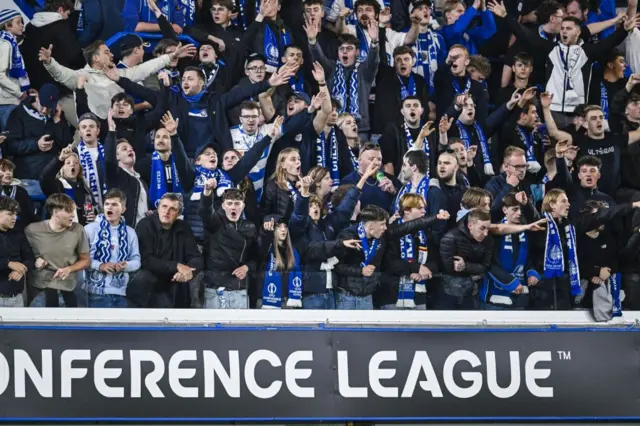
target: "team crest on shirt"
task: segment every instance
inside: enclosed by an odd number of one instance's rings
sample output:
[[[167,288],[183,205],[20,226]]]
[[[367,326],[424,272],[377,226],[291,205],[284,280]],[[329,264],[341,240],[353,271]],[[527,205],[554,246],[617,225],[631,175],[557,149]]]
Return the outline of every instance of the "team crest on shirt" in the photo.
[[[297,142],[301,142],[302,140],[303,135],[301,134],[299,134],[295,136],[295,141]]]

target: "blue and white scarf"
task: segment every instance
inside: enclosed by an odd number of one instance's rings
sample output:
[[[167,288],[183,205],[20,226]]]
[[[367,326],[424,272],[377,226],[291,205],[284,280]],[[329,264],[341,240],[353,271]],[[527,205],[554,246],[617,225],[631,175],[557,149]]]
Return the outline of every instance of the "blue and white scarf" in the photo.
[[[369,42],[367,39],[365,32],[359,24],[355,25],[356,30],[356,34],[360,42],[360,48],[359,46],[360,51],[358,60],[361,62],[365,61],[368,55],[369,51]]]
[[[609,280],[610,290],[612,297],[612,317],[618,317],[622,316],[622,309],[620,296],[621,284],[621,273],[615,273],[610,276]]]
[[[206,180],[211,179],[216,179],[217,183],[216,189],[216,193],[220,195],[227,189],[234,187],[233,183],[228,175],[225,171],[218,169],[210,170],[200,166],[196,166],[194,171],[196,175],[192,192],[191,200],[200,200],[202,192],[203,192]]]
[[[357,19],[356,15],[355,10],[354,0],[344,0],[344,6],[349,9],[353,11],[352,13],[348,15],[345,19],[345,24],[348,25],[357,25]]]
[[[293,91],[300,92],[304,92],[305,90],[305,86],[303,73],[300,71],[295,75],[290,78],[289,83],[290,86]]]
[[[101,206],[102,202],[102,198],[107,191],[106,182],[102,182],[101,188],[99,188],[99,174],[96,166],[100,167],[103,172],[103,180],[105,180],[106,173],[105,170],[104,147],[99,141],[97,145],[98,151],[98,159],[95,165],[92,160],[90,152],[84,141],[81,141],[77,147],[80,163],[83,169],[83,178],[87,181],[94,200],[98,201]]]
[[[547,230],[545,246],[544,265],[544,278],[564,277],[565,272],[564,253],[559,232],[559,228],[552,216],[545,211],[544,215],[547,220]],[[575,229],[573,225],[569,224],[564,226],[566,235],[566,243],[568,251],[569,261],[569,274],[572,296],[577,296],[581,294],[580,277],[578,265],[578,260]]]
[[[24,62],[15,36],[7,31],[0,31],[0,39],[7,41],[11,46],[11,58],[8,71],[8,76],[18,80],[20,85],[20,90],[23,92],[30,88],[30,82]]]
[[[601,97],[600,101],[600,105],[602,109],[604,116],[605,120],[608,120],[609,116],[609,108],[608,95],[607,90],[605,84],[601,80],[600,85],[600,93]]]
[[[529,244],[526,232],[522,232],[517,237],[519,241],[517,258],[514,264],[514,259],[513,252],[514,248],[513,243],[513,235],[506,235],[499,240],[500,246],[497,254],[499,266],[506,271],[512,274],[524,284],[524,270],[528,257],[528,250]],[[505,217],[500,223],[507,224],[507,219]]]
[[[354,170],[358,170],[359,168],[359,160],[354,153],[352,148],[350,147],[348,147],[348,148],[350,155],[351,162]]]
[[[542,25],[541,24],[538,28],[538,33],[541,38],[545,40],[548,40],[548,38],[547,34],[544,30]],[[552,36],[552,41],[555,42],[557,41],[557,36],[558,35],[554,34]]]
[[[267,266],[263,283],[262,300],[262,309],[281,309],[283,299],[282,272],[277,270],[273,244],[269,249]],[[302,308],[302,287],[303,283],[300,265],[300,259],[297,251],[293,248],[294,262],[293,269],[288,272],[288,281],[287,288],[288,296],[286,304],[287,307],[298,308]]]
[[[421,180],[416,188],[415,193],[420,195],[424,198],[425,206],[428,201],[428,192],[430,180],[427,173]],[[399,210],[401,197],[408,193],[412,193],[412,182],[410,181],[404,185],[398,193],[395,204],[394,212],[397,212]]]
[[[407,146],[407,150],[409,150],[413,147],[414,143],[409,127],[406,121],[403,123],[404,127]],[[423,144],[423,150],[427,156],[427,175],[429,174],[430,154],[430,145],[427,137],[425,137],[422,142]]]
[[[316,143],[316,166],[328,168],[332,182],[332,187],[337,188],[340,183],[339,163],[338,154],[338,143],[334,128],[332,127],[329,133],[329,164],[327,164],[327,157],[326,153],[327,149],[327,144],[325,132],[323,130],[318,137]]]
[[[341,107],[339,113],[348,112],[357,120],[361,118],[359,110],[359,98],[358,69],[361,62],[356,62],[348,82],[346,81],[344,65],[338,61],[335,72],[332,90],[332,97],[336,98],[340,103]],[[348,99],[350,99],[349,110],[347,110]]]
[[[291,199],[294,205],[300,196],[300,192],[299,191],[296,187],[295,183],[293,183],[289,181],[287,181],[287,190],[289,191]]]
[[[23,105],[23,107],[26,113],[34,119],[42,121],[46,123],[49,119],[50,118],[48,115],[44,115],[42,114],[38,111],[28,107],[27,105]]]
[[[516,125],[516,130],[522,142],[525,147],[526,159],[527,162],[537,162],[534,152],[534,147],[535,147],[533,131],[528,130],[519,125]]]
[[[419,244],[417,258],[414,243],[413,235],[409,234],[400,238],[400,248],[402,260],[412,264],[416,261],[421,265],[426,265],[428,254],[427,238],[425,230],[421,230],[417,233]],[[401,277],[399,284],[398,295],[396,306],[398,308],[415,308],[415,303],[414,299],[415,293],[426,293],[426,280],[416,282],[408,277]],[[402,224],[402,219],[398,219],[398,223]]]
[[[165,177],[165,166],[158,152],[154,151],[152,155],[151,164],[151,172],[149,192],[149,197],[150,209],[155,209],[157,204],[164,194],[168,192]],[[172,188],[171,192],[183,194],[183,192],[175,164],[175,160],[172,154],[170,158],[172,170]]]
[[[431,30],[428,30],[424,33],[419,34],[415,45],[417,52],[417,58],[415,68],[422,70],[422,74],[429,85],[429,92],[432,97],[435,93],[434,80],[434,76],[437,70],[438,66],[437,58],[440,47],[437,37],[433,34]]]
[[[466,78],[464,88],[461,88],[458,82],[457,77],[454,76],[452,79],[452,84],[456,95],[467,94],[468,94],[471,88],[472,81],[470,77],[468,75]]]
[[[417,91],[416,89],[416,85],[413,73],[412,72],[408,78],[408,87],[404,85],[403,79],[398,73],[397,76],[401,86],[400,95],[401,100],[403,100],[410,96],[416,96]]]
[[[287,30],[283,27],[279,35],[280,39],[279,44],[275,34],[269,25],[265,21],[264,26],[264,54],[267,61],[267,67],[270,67],[272,72],[279,67],[281,60],[280,50],[291,44],[291,38]]]
[[[111,225],[102,213],[96,219],[100,227],[97,235],[96,246],[93,259],[103,264],[109,262],[111,258]],[[129,257],[129,250],[127,226],[123,216],[117,228],[118,236],[118,263],[127,261]],[[100,294],[104,294],[107,274],[98,270],[93,270],[88,274],[88,287],[91,293]],[[121,288],[126,285],[125,272],[113,273],[110,285],[117,288]]]
[[[362,250],[364,257],[363,263],[362,261],[360,266],[364,267],[370,264],[376,253],[379,245],[379,240],[375,238],[370,246],[366,234],[363,222],[359,222],[357,230],[359,239],[360,239]]]
[[[489,154],[486,137],[480,125],[475,120],[473,125],[480,144],[484,167],[484,173],[487,175],[494,175],[494,173]],[[456,123],[459,131],[460,139],[462,139],[467,150],[472,144],[473,140],[465,125],[458,119]]]

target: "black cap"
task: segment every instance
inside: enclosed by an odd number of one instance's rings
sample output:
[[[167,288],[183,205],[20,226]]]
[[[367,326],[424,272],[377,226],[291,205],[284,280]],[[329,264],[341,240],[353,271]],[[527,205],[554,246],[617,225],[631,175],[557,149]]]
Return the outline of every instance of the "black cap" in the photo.
[[[308,105],[310,105],[311,101],[309,97],[305,92],[299,91],[293,91],[289,93],[288,93],[286,97],[287,100],[292,99],[290,98],[295,97],[302,100]]]
[[[42,85],[38,93],[38,97],[40,105],[49,109],[52,110],[56,108],[59,100],[59,89],[52,84],[48,83]]]
[[[430,0],[414,0],[409,4],[409,8],[408,9],[410,14],[411,14],[413,10],[420,7],[425,6],[430,9],[432,4]]]
[[[145,47],[149,47],[151,43],[144,42],[140,36],[133,34],[127,34],[118,41],[118,45],[121,51],[127,50],[142,46]]]
[[[524,16],[527,15],[532,12],[536,11],[539,5],[539,1],[533,0],[521,0],[518,4],[518,12],[520,16]]]
[[[257,53],[253,53],[247,57],[247,59],[245,63],[245,67],[249,66],[250,63],[254,61],[259,60],[266,64],[267,61],[266,60],[265,56]]]

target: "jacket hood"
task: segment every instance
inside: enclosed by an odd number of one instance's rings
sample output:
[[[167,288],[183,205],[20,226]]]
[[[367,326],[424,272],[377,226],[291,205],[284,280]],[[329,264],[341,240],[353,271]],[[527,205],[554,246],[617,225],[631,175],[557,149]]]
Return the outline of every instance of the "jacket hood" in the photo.
[[[56,12],[39,12],[34,14],[33,19],[29,22],[36,27],[42,27],[46,25],[50,24],[63,19],[62,15]]]

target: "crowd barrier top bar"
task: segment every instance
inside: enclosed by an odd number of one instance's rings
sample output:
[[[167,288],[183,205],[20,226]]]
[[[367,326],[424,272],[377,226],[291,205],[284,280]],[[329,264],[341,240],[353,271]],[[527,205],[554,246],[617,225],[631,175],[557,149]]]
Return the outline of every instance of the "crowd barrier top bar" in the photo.
[[[488,327],[555,327],[622,328],[629,327],[640,328],[640,311],[626,311],[623,315],[608,322],[595,322],[589,311],[392,311],[350,311],[292,310],[221,310],[127,309],[51,308],[0,308],[0,325],[18,324],[33,325],[65,325],[170,326],[236,327],[240,326],[319,327],[385,327],[389,328]]]

